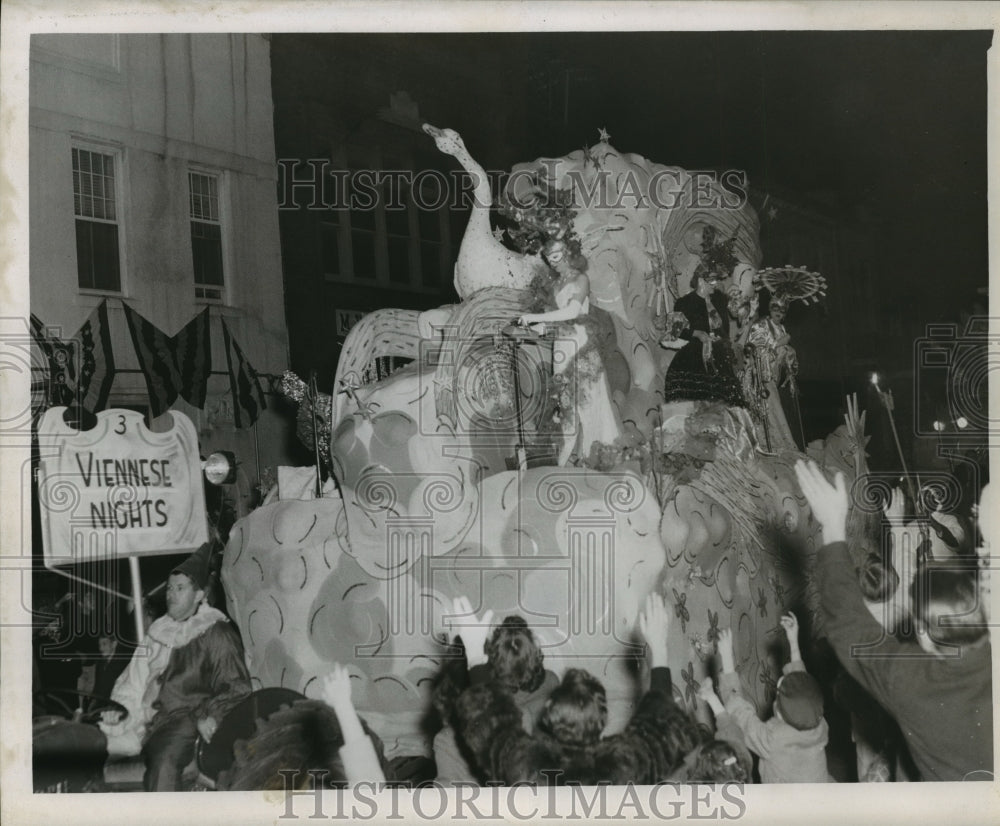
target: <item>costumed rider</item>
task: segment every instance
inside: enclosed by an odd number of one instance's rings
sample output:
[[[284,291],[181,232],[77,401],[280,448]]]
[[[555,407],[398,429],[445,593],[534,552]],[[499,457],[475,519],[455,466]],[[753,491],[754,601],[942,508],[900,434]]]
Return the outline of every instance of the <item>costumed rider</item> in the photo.
[[[548,239],[541,251],[553,274],[549,284],[552,298],[544,312],[522,314],[518,320],[519,324],[529,326],[540,335],[545,335],[547,325],[556,325],[553,346],[553,375],[560,383],[560,413],[563,432],[563,442],[557,462],[559,466],[567,466],[574,451],[580,460],[587,460],[595,444],[613,445],[623,437],[620,417],[612,402],[610,389],[595,337],[594,321],[590,314],[590,282],[586,272],[587,261],[580,251],[578,241],[571,237]]]
[[[786,385],[794,398],[798,393],[796,378],[799,368],[797,355],[790,343],[790,336],[783,324],[790,301],[787,295],[779,292],[771,295],[767,314],[755,321],[750,328],[747,343],[750,369],[744,375],[756,380],[747,382],[752,386],[746,388],[746,396],[755,400],[758,406],[755,411],[760,422],[766,421],[765,438],[770,450],[797,450],[798,446],[793,436],[781,403],[779,387]]]
[[[205,602],[210,573],[211,543],[206,543],[170,573],[166,588],[167,613],[152,623],[143,641],[115,685],[111,698],[125,707],[129,715],[121,721],[119,711],[104,711],[100,725],[108,740],[108,752],[111,757],[142,755],[145,763],[144,788],[148,791],[178,791],[183,769],[193,760],[198,735],[209,741],[226,713],[252,692],[239,633],[225,615]]]

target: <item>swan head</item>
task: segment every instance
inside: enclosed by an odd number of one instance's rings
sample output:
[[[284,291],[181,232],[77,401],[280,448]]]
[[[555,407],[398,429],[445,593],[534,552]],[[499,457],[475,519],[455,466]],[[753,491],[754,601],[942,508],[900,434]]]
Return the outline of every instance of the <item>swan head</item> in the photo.
[[[466,151],[464,144],[460,136],[455,130],[448,128],[438,128],[428,123],[424,123],[421,130],[433,138],[437,147],[441,152],[453,155],[457,155]]]

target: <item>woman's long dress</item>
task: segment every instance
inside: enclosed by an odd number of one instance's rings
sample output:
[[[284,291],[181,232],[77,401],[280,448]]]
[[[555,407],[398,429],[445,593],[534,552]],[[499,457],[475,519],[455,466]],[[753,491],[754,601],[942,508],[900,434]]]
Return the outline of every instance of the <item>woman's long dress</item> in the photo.
[[[564,442],[559,458],[559,465],[565,465],[573,451],[583,461],[588,458],[595,443],[613,445],[622,435],[622,427],[618,413],[613,404],[606,374],[593,332],[594,323],[587,313],[571,321],[555,323],[556,336],[553,348],[553,374],[562,379],[563,387],[561,393],[562,423]],[[585,306],[589,295],[589,283],[585,276],[563,280],[554,291],[556,308],[562,309],[575,299]]]
[[[725,297],[713,292],[706,300],[693,291],[677,300],[673,310],[684,313],[690,328],[680,336],[689,342],[675,354],[668,368],[665,379],[664,401],[696,400],[715,401],[738,407],[744,406],[743,394],[735,372],[735,359],[729,335],[729,325]],[[706,364],[703,355],[703,343],[693,335],[696,330],[716,335],[718,339],[713,342],[711,363]]]
[[[761,444],[770,444],[771,451],[794,450],[799,449],[790,428],[780,397],[779,384],[786,370],[793,374],[798,369],[794,350],[786,344],[777,342],[787,335],[785,327],[765,317],[752,324],[748,339],[750,354],[747,365],[748,375],[756,375],[756,381],[750,383],[754,389],[748,388],[747,396],[756,393],[757,399],[754,405],[754,418],[758,431],[758,437]],[[763,423],[766,417],[768,441],[765,441]],[[765,390],[766,395],[758,391]]]

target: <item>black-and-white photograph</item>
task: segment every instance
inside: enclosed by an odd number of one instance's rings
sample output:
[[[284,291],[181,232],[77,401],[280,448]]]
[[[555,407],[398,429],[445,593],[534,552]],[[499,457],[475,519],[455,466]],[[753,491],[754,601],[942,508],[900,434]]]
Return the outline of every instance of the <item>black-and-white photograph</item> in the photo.
[[[762,821],[815,800],[844,820],[873,805],[883,820],[947,811],[950,823],[983,822],[995,793],[990,568],[1000,536],[1000,495],[991,483],[998,311],[991,308],[989,190],[997,106],[994,4],[956,4],[955,20],[929,4],[873,4],[855,20],[828,7],[651,4],[319,4],[217,3],[212,14],[141,4],[48,16],[19,4],[4,47],[5,304],[0,332],[3,484],[3,801],[13,824],[57,812],[65,822],[128,822],[147,792],[209,792],[196,811],[167,797],[171,819],[299,819],[712,819]],[[867,783],[910,783],[904,790],[860,790]]]

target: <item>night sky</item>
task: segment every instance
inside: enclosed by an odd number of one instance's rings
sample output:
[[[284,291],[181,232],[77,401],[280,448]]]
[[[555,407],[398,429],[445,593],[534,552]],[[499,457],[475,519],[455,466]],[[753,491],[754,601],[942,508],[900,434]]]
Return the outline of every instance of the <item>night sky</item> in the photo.
[[[773,191],[875,235],[879,314],[903,318],[909,340],[929,321],[956,321],[988,279],[987,242],[986,55],[992,40],[991,31],[778,32],[657,32],[314,35],[334,55],[340,46],[365,44],[354,70],[361,77],[387,55],[420,68],[436,67],[444,75],[450,59],[507,77],[510,94],[500,100],[470,101],[467,123],[450,123],[468,138],[492,120],[521,119],[527,131],[526,145],[512,146],[506,157],[478,157],[488,168],[501,169],[540,156],[559,156],[597,141],[597,129],[606,126],[616,149],[689,169],[743,169],[757,191]],[[909,344],[891,353],[892,341],[883,356],[900,367],[909,359]],[[421,92],[412,76],[398,80],[419,101]],[[787,263],[769,259],[764,248],[764,265]]]
[[[871,366],[891,377],[904,444],[908,442],[911,392],[919,392],[913,370],[914,344],[930,322],[960,323],[988,281],[986,55],[993,39],[990,31],[871,31],[779,32],[528,33],[456,35],[366,35],[365,62],[388,53],[426,67],[449,56],[510,78],[508,96],[468,107],[468,124],[449,123],[468,137],[490,119],[522,119],[526,144],[510,147],[507,157],[477,158],[494,170],[541,156],[559,156],[597,141],[597,128],[607,127],[614,148],[687,169],[745,169],[752,191],[774,194],[821,213],[869,238],[877,330],[870,344]],[[789,327],[802,346],[803,377],[836,347],[836,330],[850,329],[851,320],[832,317],[853,310],[835,300],[837,274],[829,272],[831,297],[821,312],[793,306]],[[839,420],[844,391],[866,387],[867,374],[859,368],[821,400],[813,433],[828,432]],[[823,331],[807,337],[799,325],[822,325]],[[790,263],[770,257],[764,237],[764,265]],[[335,41],[360,37],[317,35]],[[887,442],[888,434],[876,434],[875,442]],[[420,88],[408,89],[419,101]],[[849,277],[841,261],[840,278]]]
[[[616,148],[687,168],[734,168],[747,170],[751,185],[765,191],[776,188],[845,219],[854,219],[881,235],[880,272],[892,301],[884,310],[934,320],[952,320],[987,280],[986,54],[992,39],[991,31],[942,32],[759,32],[535,34],[452,37],[473,52],[518,55],[511,68],[548,78],[570,73],[566,127],[548,122],[537,134],[537,155],[562,154],[596,138],[595,128],[606,125]],[[566,102],[563,88],[556,88],[553,109]],[[419,35],[395,47],[420,49]]]

